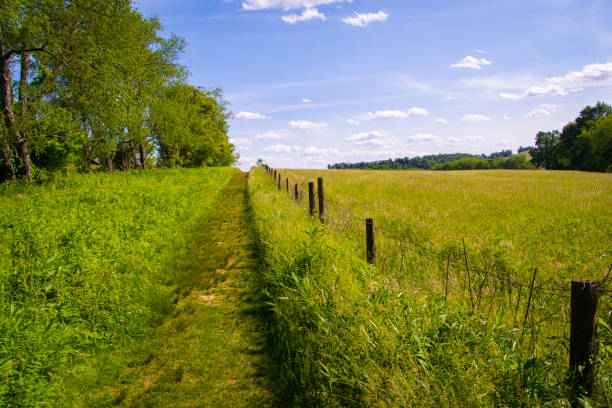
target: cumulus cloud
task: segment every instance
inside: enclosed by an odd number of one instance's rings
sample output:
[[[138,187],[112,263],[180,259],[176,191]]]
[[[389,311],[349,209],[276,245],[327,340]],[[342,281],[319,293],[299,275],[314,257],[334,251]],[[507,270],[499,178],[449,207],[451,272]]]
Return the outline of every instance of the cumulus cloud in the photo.
[[[612,83],[612,62],[606,63],[589,64],[577,71],[572,71],[564,75],[550,77],[545,79],[546,84],[528,87],[517,93],[500,93],[500,97],[504,99],[516,100],[530,97],[549,96],[565,96],[572,92],[584,91],[584,87],[600,86],[605,84]]]
[[[447,124],[448,122],[447,120],[442,118],[439,118],[435,120],[435,123],[440,124]]]
[[[312,155],[331,154],[335,154],[339,153],[338,149],[332,148],[319,148],[314,146],[310,146],[304,149],[304,153],[308,155]]]
[[[312,101],[312,100],[307,98],[303,98],[301,101],[304,103],[311,103]]]
[[[350,125],[354,126],[358,126],[360,123],[357,121],[353,119],[346,119],[345,122]]]
[[[536,86],[530,87],[519,93],[500,93],[500,98],[505,99],[516,100],[530,97],[545,96],[564,96],[568,94],[568,91],[562,87],[557,85],[543,86],[545,87]]]
[[[268,119],[269,117],[259,113],[244,111],[239,111],[235,116],[235,118],[239,119],[258,120],[264,119]]]
[[[246,138],[230,138],[230,143],[231,143],[237,147],[240,148],[244,148],[244,147],[252,145],[252,141],[250,139]]]
[[[526,115],[527,118],[538,118],[546,116],[548,116],[557,109],[557,105],[551,104],[541,104],[539,107],[534,109],[528,113]]]
[[[352,135],[345,138],[345,140],[350,141],[358,141],[367,139],[378,138],[383,137],[386,133],[382,131],[372,130],[372,131],[357,133]]]
[[[267,147],[263,149],[264,152],[269,153],[291,153],[292,151],[292,147],[290,146],[285,145],[281,144],[275,144]]]
[[[464,115],[461,119],[462,121],[467,122],[477,122],[488,121],[491,119],[490,118],[484,115],[480,114],[470,114],[468,115]]]
[[[315,8],[308,8],[303,11],[301,15],[293,14],[282,16],[283,21],[289,24],[294,24],[298,22],[303,22],[310,21],[314,19],[319,19],[326,22],[326,17],[324,13],[319,12],[319,10]]]
[[[327,127],[327,123],[316,123],[308,121],[301,120],[297,120],[295,121],[290,121],[289,123],[290,127],[300,129],[314,129]]]
[[[277,140],[286,139],[286,136],[278,134],[279,133],[273,132],[267,132],[255,135],[255,139],[258,140]]]
[[[552,84],[563,86],[585,86],[598,84],[612,80],[612,62],[608,62],[606,63],[588,64],[578,71],[572,71],[564,75],[547,78],[546,81]]]
[[[463,58],[463,59],[456,63],[451,65],[451,67],[456,68],[468,68],[472,69],[479,70],[484,66],[492,65],[492,62],[483,58],[478,58],[471,56],[467,56]]]
[[[411,116],[423,116],[428,114],[427,110],[423,108],[413,107],[406,111],[396,110],[382,110],[374,112],[368,112],[367,114],[360,116],[361,119],[370,120],[385,118],[385,119],[392,118],[407,118]]]
[[[459,138],[451,138],[447,141],[453,144],[457,144],[462,143],[473,141],[480,141],[484,140],[484,138],[480,136],[465,136],[467,137]]]
[[[408,137],[407,140],[413,142],[424,142],[433,141],[439,138],[435,135],[428,133],[420,133]]]
[[[380,11],[376,13],[355,13],[354,16],[348,17],[343,19],[343,22],[349,25],[363,28],[367,27],[370,23],[375,22],[383,22],[387,20],[389,16],[385,11]]]
[[[337,3],[342,3],[346,2],[350,3],[354,0],[244,0],[241,7],[245,10],[281,9],[286,10],[307,8],[311,8],[320,5],[325,5]]]

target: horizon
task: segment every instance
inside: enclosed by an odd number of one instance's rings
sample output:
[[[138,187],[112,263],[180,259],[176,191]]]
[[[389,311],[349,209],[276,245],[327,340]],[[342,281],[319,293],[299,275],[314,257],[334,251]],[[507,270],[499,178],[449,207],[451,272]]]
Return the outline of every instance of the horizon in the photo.
[[[199,86],[221,87],[235,117],[230,121],[229,137],[241,156],[239,166],[248,169],[260,158],[275,168],[325,168],[332,163],[372,161],[458,152],[484,154],[533,145],[537,131],[559,129],[574,119],[585,106],[609,101],[612,79],[612,29],[606,25],[606,16],[612,15],[612,5],[600,0],[516,0],[498,4],[476,0],[455,4],[451,0],[425,4],[419,2],[355,0],[214,0],[203,3],[193,0],[143,0],[133,2],[145,16],[158,15],[166,34],[173,32],[185,38],[188,45],[180,60],[190,71],[189,83]]]

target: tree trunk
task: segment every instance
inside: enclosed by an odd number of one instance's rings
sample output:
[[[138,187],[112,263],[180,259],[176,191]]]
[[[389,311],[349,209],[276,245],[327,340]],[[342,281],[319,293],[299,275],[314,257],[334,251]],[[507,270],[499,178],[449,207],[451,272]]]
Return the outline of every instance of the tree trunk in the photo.
[[[147,167],[146,162],[146,151],[144,145],[144,143],[140,143],[139,147],[140,153],[140,158],[141,168],[145,171]]]
[[[7,129],[8,137],[16,141],[19,139],[18,131],[16,127],[15,119],[13,111],[12,98],[12,80],[9,62],[9,57],[0,58],[0,107],[5,124]],[[16,176],[15,168],[11,157],[11,153],[8,140],[5,140],[3,144],[3,160],[5,165],[9,169],[11,180],[14,180]],[[2,38],[0,34],[0,55],[7,55],[7,48],[2,44]]]
[[[139,168],[139,162],[136,149],[132,140],[130,140],[129,145],[130,151],[134,165],[134,168],[137,169]]]
[[[106,154],[105,157],[105,161],[107,169],[110,173],[112,173],[114,172],[113,163],[113,159],[112,155],[108,154]]]
[[[26,119],[27,85],[29,80],[30,62],[30,55],[26,53],[21,55],[21,65],[19,89],[19,104],[20,106],[22,123],[25,123]],[[25,175],[29,183],[32,183],[31,164],[27,133],[23,128],[18,136],[21,136],[17,139],[19,151],[23,161],[24,167]]]

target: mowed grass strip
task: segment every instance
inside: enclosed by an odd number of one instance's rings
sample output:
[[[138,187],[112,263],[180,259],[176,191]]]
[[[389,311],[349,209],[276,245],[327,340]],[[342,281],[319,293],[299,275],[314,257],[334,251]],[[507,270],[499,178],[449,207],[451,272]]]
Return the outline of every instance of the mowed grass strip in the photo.
[[[113,376],[129,363],[127,351],[172,311],[182,280],[181,273],[166,260],[173,255],[173,244],[199,219],[213,207],[220,192],[238,170],[229,168],[155,170],[110,174],[68,175],[44,186],[0,185],[0,406],[12,407],[101,405],[110,404],[115,396],[95,397],[100,379]]]
[[[235,176],[224,191],[215,208],[176,243],[174,255],[170,261],[171,269],[182,271],[181,293],[172,316],[154,331],[134,356],[132,367],[125,371],[105,392],[117,396],[116,406],[127,407],[273,407],[276,400],[269,379],[272,374],[265,350],[265,316],[267,312],[258,282],[257,259],[253,254],[254,244],[247,212],[246,173]]]

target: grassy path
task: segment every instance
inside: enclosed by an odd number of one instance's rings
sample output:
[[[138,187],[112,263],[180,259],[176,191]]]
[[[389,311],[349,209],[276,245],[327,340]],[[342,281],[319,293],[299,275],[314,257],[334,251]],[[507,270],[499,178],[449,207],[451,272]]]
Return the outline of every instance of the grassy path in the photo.
[[[247,173],[240,173],[232,179],[222,194],[216,207],[198,227],[188,235],[175,254],[176,267],[190,272],[181,289],[173,316],[157,328],[140,352],[136,364],[125,373],[117,390],[119,407],[265,407],[278,405],[266,374],[271,372],[264,349],[264,322],[265,308],[257,286],[256,271],[257,265],[253,252],[253,239],[250,233],[248,201],[246,189]]]

